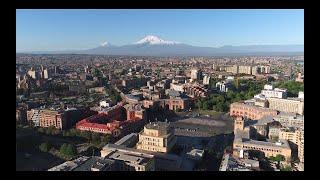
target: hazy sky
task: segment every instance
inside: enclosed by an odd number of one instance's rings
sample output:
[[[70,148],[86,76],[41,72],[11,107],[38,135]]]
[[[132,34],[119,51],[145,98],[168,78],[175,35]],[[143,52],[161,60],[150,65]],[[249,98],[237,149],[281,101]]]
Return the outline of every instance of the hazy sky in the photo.
[[[147,35],[155,35],[165,40],[171,40],[197,46],[203,46],[214,47],[226,45],[296,44],[304,44],[304,10],[142,10],[16,10],[16,51],[57,50],[84,49],[97,47],[102,43],[106,41],[115,45],[122,45],[135,42]]]

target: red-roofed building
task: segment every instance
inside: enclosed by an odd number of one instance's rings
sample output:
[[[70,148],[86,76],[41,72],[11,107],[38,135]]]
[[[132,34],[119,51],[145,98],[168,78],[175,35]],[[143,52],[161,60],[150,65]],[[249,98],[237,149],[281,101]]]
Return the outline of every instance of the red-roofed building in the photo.
[[[116,106],[103,110],[99,110],[99,113],[95,115],[91,116],[80,121],[76,124],[76,129],[87,131],[90,131],[99,133],[110,134],[114,136],[118,136],[122,133],[125,133],[131,131],[137,127],[140,127],[140,123],[143,127],[143,115],[141,107],[140,108],[136,106],[127,110],[127,120],[123,120],[123,115],[124,115],[122,110],[124,110],[123,106],[117,105]]]

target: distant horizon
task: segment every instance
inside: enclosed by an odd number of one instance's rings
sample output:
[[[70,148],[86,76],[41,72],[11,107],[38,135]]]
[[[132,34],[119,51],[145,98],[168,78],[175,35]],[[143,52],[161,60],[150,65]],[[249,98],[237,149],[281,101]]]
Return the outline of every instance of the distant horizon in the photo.
[[[304,45],[304,10],[283,10],[279,9],[265,10],[191,10],[158,10],[146,10],[142,9],[134,10],[127,10],[123,9],[113,10],[65,10],[16,10],[16,52],[49,51],[72,50],[83,50],[97,47],[106,42],[119,46],[133,43],[138,41],[148,35],[154,35],[166,40],[179,42],[193,46],[204,47],[243,46],[260,45]]]
[[[217,47],[210,47],[211,48],[219,48],[232,46],[233,47],[237,47],[254,46],[304,46],[304,44],[250,44],[246,45],[224,45]],[[36,50],[20,51],[16,51],[16,53],[24,53],[41,52],[47,52],[64,51],[71,51],[86,50],[95,48],[100,47],[101,47],[101,45],[97,45],[97,46],[89,48],[83,49],[64,49],[46,50]],[[133,45],[133,43],[129,44],[119,45],[114,44],[110,42],[111,45],[114,46],[119,47],[127,45]],[[204,46],[196,46],[197,47],[204,47]],[[189,44],[186,45],[190,45],[193,46],[195,45]],[[186,43],[181,42],[183,43],[181,44],[186,44]],[[206,47],[208,47],[210,46],[205,46]]]

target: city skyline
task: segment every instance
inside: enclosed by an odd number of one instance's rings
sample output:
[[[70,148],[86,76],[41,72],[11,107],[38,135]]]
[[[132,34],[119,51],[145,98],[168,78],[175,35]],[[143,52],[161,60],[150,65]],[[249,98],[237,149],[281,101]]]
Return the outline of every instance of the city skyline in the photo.
[[[273,45],[304,44],[304,10],[17,10],[16,13],[16,52],[87,49],[97,47],[106,42],[118,46],[134,43],[148,35],[154,35],[166,40],[179,42],[202,47],[218,47],[230,45],[236,46],[249,45]]]

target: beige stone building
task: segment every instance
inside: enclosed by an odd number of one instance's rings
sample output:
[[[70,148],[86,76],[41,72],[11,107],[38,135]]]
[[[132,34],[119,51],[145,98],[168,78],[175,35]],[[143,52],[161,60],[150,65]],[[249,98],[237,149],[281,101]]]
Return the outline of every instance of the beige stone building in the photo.
[[[124,149],[112,148],[111,146],[113,145],[109,145],[110,147],[106,149],[108,150],[101,151],[101,157],[103,157],[106,159],[110,159],[115,161],[116,162],[116,166],[118,171],[154,171],[155,169],[155,164],[154,155],[144,153],[140,152],[136,152]]]
[[[284,156],[287,161],[289,161],[291,157],[291,149],[288,143],[288,141],[284,140],[275,143],[262,141],[258,141],[250,139],[251,140],[243,139],[236,139],[233,144],[233,145],[234,150],[241,150],[239,149],[248,150],[257,150],[263,152],[266,157],[270,157],[275,156],[279,154]]]
[[[281,112],[276,116],[274,118],[275,120],[280,122],[283,127],[287,127],[302,128],[304,127],[304,117],[303,115],[299,115],[295,113],[289,113]]]
[[[279,98],[267,98],[267,99],[269,103],[269,108],[272,109],[285,112],[292,113],[296,113],[302,115],[304,112],[304,102],[302,99],[296,98],[281,99]]]
[[[173,132],[173,129],[169,127],[169,123],[163,122],[157,122],[153,123],[146,124],[143,131],[139,133],[139,141],[137,144],[137,149],[156,152],[162,152],[164,153],[169,152],[176,142],[176,139]]]
[[[235,156],[239,156],[240,155],[240,151],[245,150],[255,150],[263,152],[266,157],[268,157],[275,156],[279,154],[284,156],[287,161],[289,161],[291,157],[291,149],[287,140],[282,140],[275,143],[267,141],[259,141],[252,139],[251,134],[252,136],[252,131],[254,128],[254,124],[250,125],[250,123],[243,118],[241,117],[236,117],[235,119],[234,128],[234,132],[235,136],[233,144],[233,151]]]
[[[301,135],[298,130],[295,130],[291,128],[281,128],[279,132],[279,139],[287,140],[297,145],[298,145],[300,139],[300,135]]]

